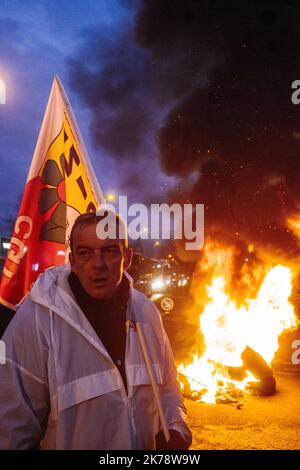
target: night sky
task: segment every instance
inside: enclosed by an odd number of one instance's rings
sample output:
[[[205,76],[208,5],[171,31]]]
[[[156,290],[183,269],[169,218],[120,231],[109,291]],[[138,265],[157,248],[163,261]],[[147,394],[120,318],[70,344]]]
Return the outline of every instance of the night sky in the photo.
[[[67,0],[42,1],[0,0],[0,76],[7,84],[7,104],[0,107],[0,235],[7,232],[7,218],[16,216],[52,83],[55,73],[60,76],[69,98],[89,152],[93,166],[103,192],[113,191],[119,194],[128,194],[132,202],[139,202],[165,200],[168,189],[173,185],[175,178],[164,176],[159,166],[155,131],[159,124],[164,111],[160,106],[150,103],[147,90],[148,52],[137,45],[134,38],[135,18],[138,4],[134,1],[110,0],[78,0],[74,2]],[[132,77],[131,91],[128,91],[128,74]],[[88,99],[96,93],[98,97],[96,101]],[[95,130],[95,111],[97,122],[97,130]],[[126,108],[130,101],[133,108]],[[83,68],[78,71],[79,63]]]
[[[300,9],[296,0],[242,2],[234,0],[227,2],[215,0],[150,0],[50,1],[0,1],[0,74],[7,82],[7,105],[0,107],[1,175],[0,194],[2,224],[6,214],[14,212],[25,181],[54,74],[60,75],[69,96],[103,192],[112,190],[120,194],[128,194],[131,202],[187,201],[204,203],[206,231],[224,242],[246,248],[250,242],[279,257],[299,258],[299,235],[287,221],[300,219],[300,107],[291,103],[292,82],[300,78]]]

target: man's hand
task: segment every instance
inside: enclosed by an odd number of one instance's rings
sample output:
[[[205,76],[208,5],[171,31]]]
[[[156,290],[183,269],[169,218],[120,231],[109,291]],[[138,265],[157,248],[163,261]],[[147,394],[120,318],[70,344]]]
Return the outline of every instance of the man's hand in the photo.
[[[171,429],[169,430],[170,434],[170,441],[166,442],[163,431],[161,431],[155,436],[156,440],[156,449],[159,450],[188,450],[188,445],[184,438],[182,437],[180,433],[175,430]]]

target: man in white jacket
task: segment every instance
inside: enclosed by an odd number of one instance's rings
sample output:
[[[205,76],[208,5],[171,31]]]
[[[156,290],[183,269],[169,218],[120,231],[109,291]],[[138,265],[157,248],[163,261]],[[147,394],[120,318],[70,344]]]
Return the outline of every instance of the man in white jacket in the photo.
[[[155,306],[144,295],[133,288],[128,275],[124,272],[130,265],[132,254],[125,239],[100,239],[96,233],[99,216],[90,213],[79,216],[72,228],[70,264],[49,269],[40,275],[29,294],[22,303],[2,338],[6,346],[6,364],[0,364],[0,449],[106,449],[187,449],[191,443],[191,435],[186,418],[186,410],[178,388],[177,374],[170,345]],[[133,321],[138,321],[143,329],[171,438],[167,445],[162,438],[159,418],[142,353]],[[117,226],[122,223],[117,216]]]

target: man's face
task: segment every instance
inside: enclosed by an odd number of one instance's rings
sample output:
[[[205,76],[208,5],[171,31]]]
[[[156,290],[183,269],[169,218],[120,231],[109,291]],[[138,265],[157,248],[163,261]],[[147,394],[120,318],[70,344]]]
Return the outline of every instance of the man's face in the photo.
[[[73,249],[69,257],[72,271],[77,275],[85,291],[94,298],[101,299],[107,299],[113,297],[122,278],[124,269],[128,268],[131,262],[132,254],[132,250],[124,247],[122,241],[108,239],[102,240],[97,237],[96,230],[97,224],[90,224],[76,229],[74,233],[73,242]]]

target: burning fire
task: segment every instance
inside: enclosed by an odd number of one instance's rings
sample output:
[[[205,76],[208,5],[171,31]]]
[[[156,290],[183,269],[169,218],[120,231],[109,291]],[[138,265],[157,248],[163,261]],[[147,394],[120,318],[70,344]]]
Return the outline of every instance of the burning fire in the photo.
[[[270,364],[278,348],[278,339],[283,331],[295,327],[297,323],[293,306],[289,301],[292,291],[292,271],[287,267],[277,265],[268,271],[255,298],[246,300],[245,305],[238,307],[225,291],[226,284],[224,275],[215,276],[207,290],[209,301],[200,317],[200,328],[204,338],[205,348],[203,355],[195,354],[192,364],[186,365],[181,364],[178,369],[179,373],[188,380],[190,390],[195,393],[200,401],[210,403],[216,403],[218,394],[222,394],[222,391],[230,389],[235,391],[235,395],[238,396],[238,391],[246,391],[248,383],[258,381],[248,371],[243,380],[231,380],[228,370],[243,366],[242,354],[248,346],[258,353],[264,360]]]

